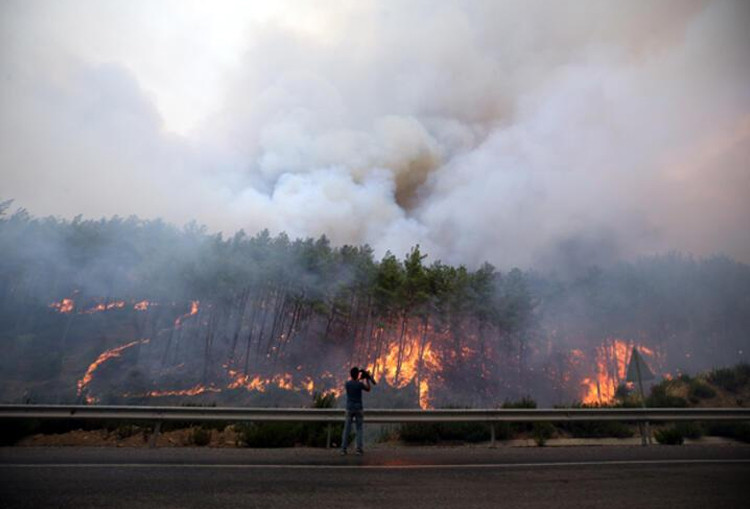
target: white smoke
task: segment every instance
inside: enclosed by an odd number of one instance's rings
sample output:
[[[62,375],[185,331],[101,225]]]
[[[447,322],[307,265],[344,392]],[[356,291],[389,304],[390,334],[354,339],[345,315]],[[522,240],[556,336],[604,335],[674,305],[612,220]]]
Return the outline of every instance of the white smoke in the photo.
[[[742,1],[599,2],[395,1],[385,2],[282,2],[290,16],[260,16],[243,10],[243,3],[227,2],[201,16],[182,13],[182,2],[4,2],[0,16],[2,78],[0,85],[0,198],[12,198],[35,214],[162,217],[181,225],[194,218],[215,230],[286,231],[291,237],[326,234],[336,243],[371,243],[380,255],[388,249],[400,254],[418,242],[436,260],[474,265],[486,260],[499,265],[551,265],[586,256],[593,261],[673,249],[705,254],[721,251],[750,262],[750,85],[750,6]],[[169,119],[193,118],[193,127],[177,135]],[[230,34],[236,55],[223,54]]]

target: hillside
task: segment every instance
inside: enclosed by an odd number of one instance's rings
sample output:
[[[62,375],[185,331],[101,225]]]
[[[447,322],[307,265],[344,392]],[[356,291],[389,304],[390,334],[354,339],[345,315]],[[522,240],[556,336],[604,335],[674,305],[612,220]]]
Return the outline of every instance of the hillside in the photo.
[[[730,368],[718,368],[692,376],[683,374],[673,379],[667,379],[652,387],[647,402],[650,407],[679,407],[716,408],[750,407],[750,365],[743,363]]]

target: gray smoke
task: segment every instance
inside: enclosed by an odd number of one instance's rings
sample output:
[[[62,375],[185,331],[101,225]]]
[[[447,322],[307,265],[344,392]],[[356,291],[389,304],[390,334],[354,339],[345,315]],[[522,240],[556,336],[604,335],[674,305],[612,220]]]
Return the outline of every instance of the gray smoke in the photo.
[[[243,11],[243,3],[226,2],[200,15],[183,14],[182,2],[3,2],[0,11],[0,195],[38,215],[162,217],[179,225],[194,219],[217,231],[286,231],[291,237],[326,234],[336,243],[370,243],[380,255],[387,249],[401,254],[417,242],[434,258],[450,263],[554,266],[604,261],[660,251],[722,252],[750,262],[750,30],[750,4],[740,1],[585,2],[423,1],[284,3],[291,18],[254,16]],[[194,117],[189,130],[170,127],[175,112]],[[225,56],[222,45],[231,34],[238,53]]]

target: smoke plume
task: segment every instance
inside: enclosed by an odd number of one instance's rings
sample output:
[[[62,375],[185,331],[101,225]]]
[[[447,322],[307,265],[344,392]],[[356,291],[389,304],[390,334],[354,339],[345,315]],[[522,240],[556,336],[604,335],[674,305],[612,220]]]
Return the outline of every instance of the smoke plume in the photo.
[[[553,267],[605,261],[672,249],[704,254],[724,252],[744,262],[750,261],[750,171],[750,6],[745,1],[580,2],[422,1],[282,3],[267,13],[241,2],[225,2],[209,9],[177,2],[4,2],[0,10],[0,194],[37,215],[161,217],[180,225],[194,219],[215,231],[286,231],[291,237],[326,234],[336,243],[370,243],[377,251],[403,253],[418,242],[433,259],[476,266],[486,259],[494,264]]]

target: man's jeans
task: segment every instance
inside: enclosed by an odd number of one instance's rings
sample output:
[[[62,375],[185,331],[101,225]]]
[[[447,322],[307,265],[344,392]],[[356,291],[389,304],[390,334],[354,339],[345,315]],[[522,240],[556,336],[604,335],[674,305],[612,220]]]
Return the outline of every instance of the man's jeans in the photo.
[[[356,427],[356,444],[357,450],[363,450],[363,410],[346,410],[346,419],[342,437],[342,450],[347,450],[349,443],[349,436],[351,432],[351,427],[352,421],[355,421]]]

